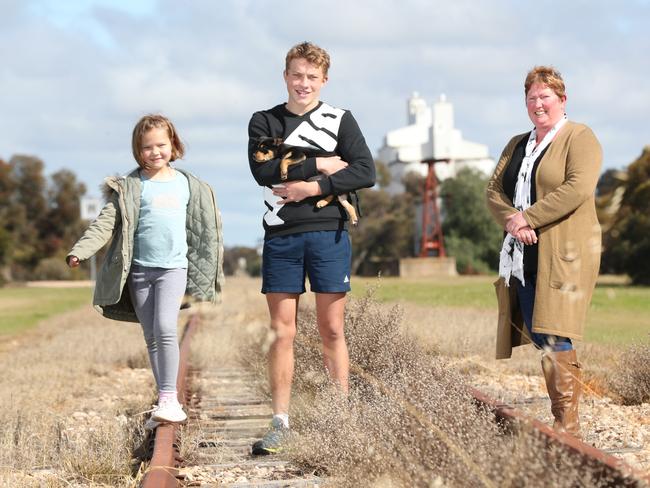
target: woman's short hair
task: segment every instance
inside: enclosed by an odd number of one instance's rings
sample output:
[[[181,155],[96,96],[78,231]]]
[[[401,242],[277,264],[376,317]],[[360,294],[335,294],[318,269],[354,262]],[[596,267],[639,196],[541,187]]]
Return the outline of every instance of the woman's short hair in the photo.
[[[183,157],[185,152],[185,148],[172,122],[165,116],[158,114],[149,114],[142,117],[133,129],[132,140],[132,151],[135,159],[140,167],[144,167],[145,164],[141,157],[142,143],[143,136],[152,129],[157,128],[162,128],[166,130],[172,146],[171,158],[170,161],[174,161]]]
[[[560,72],[550,66],[536,66],[528,72],[525,81],[525,95],[527,95],[531,86],[535,83],[543,84],[552,89],[557,96],[561,98],[566,97],[565,85]]]
[[[330,58],[328,53],[322,48],[310,42],[305,41],[292,47],[288,52],[286,56],[285,67],[285,72],[288,72],[290,64],[293,59],[305,59],[314,66],[322,68],[323,76],[327,76],[330,65]]]

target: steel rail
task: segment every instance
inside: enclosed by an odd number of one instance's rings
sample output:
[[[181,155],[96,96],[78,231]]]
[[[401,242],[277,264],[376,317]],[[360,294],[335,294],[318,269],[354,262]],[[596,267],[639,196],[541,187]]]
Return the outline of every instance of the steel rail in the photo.
[[[548,445],[560,446],[570,453],[576,456],[586,465],[590,467],[598,478],[608,482],[607,486],[635,488],[650,485],[650,473],[642,472],[631,467],[624,461],[606,453],[594,447],[567,433],[559,432],[537,419],[532,418],[521,411],[507,404],[497,402],[475,388],[470,388],[470,393],[479,407],[487,409],[493,413],[498,422],[509,425],[523,424],[531,426]]]
[[[528,425],[540,436],[547,446],[556,446],[577,457],[583,465],[588,466],[599,480],[604,482],[604,487],[647,488],[650,484],[650,473],[641,471],[633,468],[624,461],[608,454],[597,448],[584,442],[569,434],[558,432],[541,421],[527,415],[523,412],[509,405],[495,401],[479,390],[469,386],[469,392],[478,408],[482,408],[492,412],[497,422],[512,427],[519,425]],[[354,364],[350,364],[350,372],[357,375],[369,384],[377,388],[384,394],[402,404],[408,414],[420,422],[426,427],[436,431],[441,438],[475,474],[478,474],[485,486],[492,486],[492,482],[484,478],[471,460],[467,459],[454,448],[444,433],[422,415],[414,405],[398,398],[378,380]]]
[[[497,402],[482,392],[472,387],[468,387],[469,392],[478,407],[487,409],[493,413],[497,422],[511,425],[522,424],[531,426],[547,444],[561,447],[581,460],[583,464],[589,466],[601,480],[611,481],[605,486],[632,488],[648,488],[650,484],[650,472],[632,468],[624,461],[578,439],[570,434],[558,432],[544,423],[507,404]],[[350,363],[350,372],[357,375],[369,384],[377,388],[384,394],[392,398],[396,398],[394,394],[372,375],[366,372],[356,364]],[[414,405],[407,401],[399,400],[408,413],[428,428],[436,428],[433,424],[427,421]],[[485,486],[491,486],[491,481],[484,482]],[[313,342],[307,342],[309,346],[316,347]],[[470,461],[467,468],[474,469]]]
[[[167,423],[156,427],[153,454],[149,466],[141,484],[141,488],[176,488],[181,486],[178,476],[181,460],[178,445],[179,424]],[[187,391],[189,370],[190,344],[192,336],[198,328],[200,321],[198,313],[194,313],[189,318],[184,330],[179,353],[179,369],[177,383],[178,400],[182,404],[187,404]]]

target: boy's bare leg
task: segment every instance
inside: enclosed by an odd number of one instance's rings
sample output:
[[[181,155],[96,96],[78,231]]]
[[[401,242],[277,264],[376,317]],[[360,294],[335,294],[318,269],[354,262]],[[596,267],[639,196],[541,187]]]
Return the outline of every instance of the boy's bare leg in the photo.
[[[299,295],[284,293],[267,293],[266,297],[271,319],[271,328],[275,334],[275,338],[270,348],[268,356],[268,367],[272,398],[272,409],[274,414],[284,413],[288,415],[294,366],[294,358],[293,343],[296,332],[296,323]]]
[[[344,393],[348,393],[349,387],[349,356],[344,334],[344,311],[346,300],[346,293],[316,293],[316,307],[318,327],[323,346],[323,357],[325,365],[331,378],[339,384]]]

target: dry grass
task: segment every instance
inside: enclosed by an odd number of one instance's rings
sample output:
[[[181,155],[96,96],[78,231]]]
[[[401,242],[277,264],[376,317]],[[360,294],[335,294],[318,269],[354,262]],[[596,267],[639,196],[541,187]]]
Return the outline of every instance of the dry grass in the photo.
[[[0,353],[0,384],[3,394],[0,398],[0,485],[16,487],[25,486],[135,486],[132,452],[143,435],[141,425],[144,417],[134,415],[147,409],[153,395],[151,372],[147,369],[133,369],[127,365],[141,364],[144,346],[140,328],[134,324],[123,324],[103,319],[89,307],[78,311],[64,314],[43,323],[33,331],[18,337]]]
[[[417,337],[424,349],[432,349],[451,357],[465,357],[469,354],[475,355],[485,358],[493,358],[495,347],[496,312],[487,312],[482,309],[474,308],[430,307],[405,303],[402,307],[402,326],[404,333]]]
[[[481,367],[493,367],[495,320],[494,314],[476,309],[447,309],[407,305],[404,310],[378,304],[371,299],[354,300],[347,309],[346,330],[353,364],[352,391],[349,399],[340,398],[324,373],[310,294],[301,299],[300,323],[296,349],[296,374],[292,404],[292,424],[298,434],[287,456],[308,471],[315,471],[329,477],[333,486],[463,486],[558,486],[605,486],[607,481],[594,479],[587,468],[582,468],[562,451],[551,451],[525,427],[515,435],[501,432],[487,413],[478,411],[466,393],[463,372]],[[197,365],[226,364],[238,358],[254,368],[262,378],[266,378],[266,354],[273,336],[269,333],[266,307],[255,280],[229,280],[223,304],[209,313],[203,329],[194,342],[193,353]],[[540,376],[539,356],[528,347],[516,349],[512,361],[494,362],[494,368]],[[607,353],[601,347],[583,347],[582,355],[590,361]],[[228,457],[228,453],[217,449],[214,456]]]
[[[328,381],[323,368],[313,311],[301,310],[296,352],[296,372],[292,410],[292,425],[298,433],[287,455],[308,470],[314,470],[330,477],[333,486],[463,486],[541,486],[605,486],[606,480],[593,480],[589,471],[563,452],[549,451],[533,433],[525,428],[515,435],[507,435],[500,431],[489,414],[477,409],[467,393],[463,378],[446,358],[439,354],[433,331],[429,342],[403,333],[401,329],[402,311],[397,307],[388,309],[368,297],[351,303],[346,314],[346,328],[352,364],[351,393],[349,398],[342,398]],[[438,329],[452,330],[448,315],[443,312],[436,319]],[[261,372],[264,364],[264,354],[252,355],[247,356]],[[258,341],[258,351],[263,352],[267,337],[262,332]],[[460,355],[466,343],[454,346],[455,354]],[[482,322],[475,320],[472,326],[480,329]],[[484,352],[472,343],[480,356]],[[434,319],[427,317],[430,325]]]
[[[458,371],[465,374],[478,373],[486,369],[496,376],[507,374],[534,376],[541,376],[541,353],[530,345],[514,348],[511,360],[504,361],[495,359],[496,323],[496,310],[490,312],[477,308],[428,307],[409,303],[403,305],[402,331],[415,339],[426,350],[433,350],[451,359]],[[584,366],[584,380],[589,389],[588,393],[598,396],[610,394],[617,400],[623,401],[628,394],[639,399],[642,391],[650,391],[647,383],[650,372],[643,367],[630,368],[631,364],[650,364],[648,357],[647,346],[640,345],[630,348],[628,353],[624,354],[620,346],[578,341],[575,344],[580,360]],[[620,369],[621,373],[615,376],[616,382],[612,381],[612,372]],[[626,395],[621,392],[629,391]]]
[[[259,292],[258,280],[245,277],[228,277],[228,286],[225,288],[222,303],[215,306],[207,304],[198,304],[194,307],[202,316],[201,326],[192,341],[191,348],[191,358],[193,366],[199,369],[209,369],[216,363],[221,365],[236,364],[240,362],[241,355],[245,355],[249,352],[258,356],[258,351],[246,351],[250,344],[264,335],[266,344],[270,342],[268,327],[268,313],[264,296]]]
[[[185,463],[192,464],[196,462],[198,458],[199,446],[204,437],[200,425],[195,422],[188,422],[188,423],[180,427],[179,440],[180,440],[178,448],[181,459],[183,459]]]
[[[264,296],[259,293],[256,280],[240,277],[228,277],[228,284],[225,288],[222,303],[216,306],[212,306],[208,304],[195,304],[195,309],[201,314],[202,324],[197,334],[192,341],[191,356],[193,365],[198,368],[210,368],[216,361],[220,364],[236,363],[238,356],[242,351],[250,336],[257,336],[260,330],[267,330],[268,316]]]
[[[645,342],[628,347],[623,354],[621,354],[614,369],[614,374],[610,376],[609,387],[615,394],[619,396],[622,403],[628,405],[633,405],[650,402],[650,342]]]

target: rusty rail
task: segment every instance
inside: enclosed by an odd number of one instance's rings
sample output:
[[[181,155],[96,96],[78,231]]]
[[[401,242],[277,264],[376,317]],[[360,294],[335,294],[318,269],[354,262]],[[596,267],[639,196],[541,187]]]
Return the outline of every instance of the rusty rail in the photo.
[[[178,477],[180,464],[182,460],[179,452],[177,439],[179,430],[179,424],[163,424],[156,428],[153,452],[149,467],[141,483],[141,488],[176,488],[180,486]],[[190,316],[184,330],[180,346],[179,367],[177,385],[178,399],[180,403],[186,404],[187,382],[189,367],[190,341],[199,325],[199,315],[195,313]]]
[[[577,456],[583,463],[591,468],[599,478],[610,481],[607,486],[636,488],[650,484],[650,473],[645,473],[634,469],[624,461],[608,454],[590,445],[583,442],[570,434],[557,432],[549,426],[538,420],[530,417],[521,411],[509,405],[497,402],[476,389],[470,387],[470,392],[477,405],[490,411],[494,414],[498,422],[511,425],[518,424],[530,425],[542,438],[549,445],[561,446],[573,455]]]
[[[586,443],[567,433],[559,433],[544,423],[527,415],[521,411],[509,405],[497,402],[478,390],[470,387],[469,392],[477,406],[492,412],[495,416],[495,420],[499,423],[514,427],[518,424],[530,426],[545,442],[547,446],[555,445],[562,448],[572,455],[577,456],[585,466],[589,466],[600,480],[606,481],[606,486],[632,488],[642,488],[650,485],[650,473],[641,471],[633,468],[624,461],[614,457]],[[350,371],[377,388],[384,394],[401,403],[409,414],[431,429],[436,429],[410,402],[401,400],[371,375],[367,373],[358,366],[351,364]],[[485,486],[490,486],[490,482],[485,482]]]

